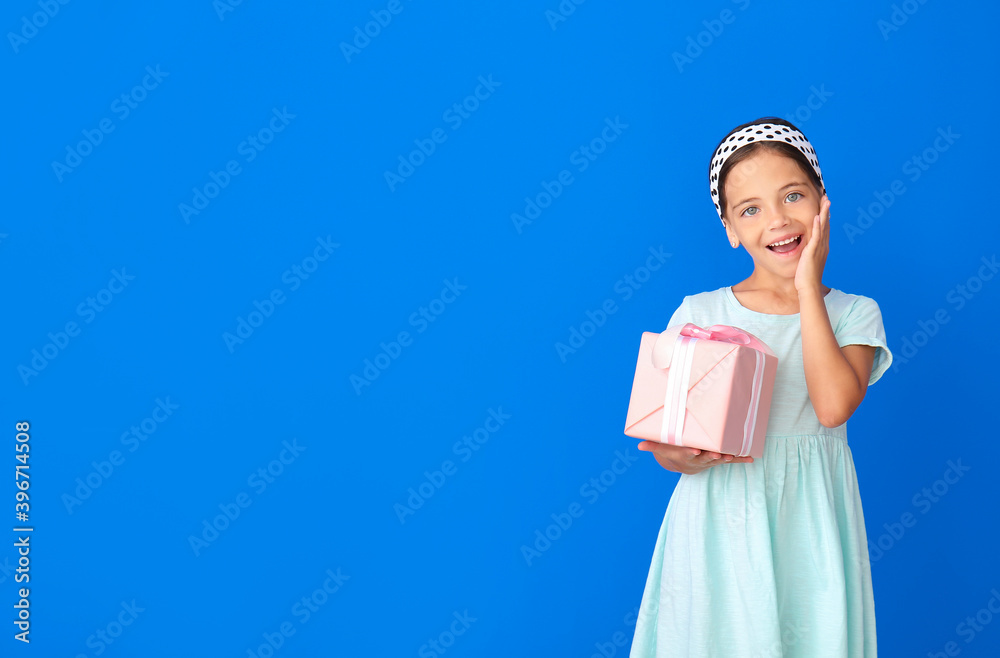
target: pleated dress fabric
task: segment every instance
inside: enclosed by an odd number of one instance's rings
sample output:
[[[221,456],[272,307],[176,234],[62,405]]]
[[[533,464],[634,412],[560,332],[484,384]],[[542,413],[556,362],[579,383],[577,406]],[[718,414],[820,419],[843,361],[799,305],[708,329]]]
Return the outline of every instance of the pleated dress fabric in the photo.
[[[775,352],[779,360],[763,455],[750,464],[723,464],[694,475],[681,474],[669,502],[654,548],[630,654],[631,658],[875,658],[876,630],[870,563],[858,481],[845,425],[830,429],[821,425],[809,400],[802,358],[800,316],[763,314],[743,307],[729,287],[685,297],[667,326],[690,322],[705,328],[717,323],[739,327],[757,336]],[[877,348],[869,384],[876,382],[891,364],[880,311],[875,300],[831,289],[824,301],[839,345],[868,344]]]

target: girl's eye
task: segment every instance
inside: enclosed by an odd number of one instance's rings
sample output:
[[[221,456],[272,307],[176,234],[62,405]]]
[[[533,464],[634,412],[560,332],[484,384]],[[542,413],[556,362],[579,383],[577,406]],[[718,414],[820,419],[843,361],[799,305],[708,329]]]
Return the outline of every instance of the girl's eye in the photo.
[[[786,198],[786,200],[788,200],[792,202],[796,201],[803,196],[801,195],[803,194],[796,192],[791,192]],[[791,197],[796,197],[794,198]]]
[[[742,215],[745,216],[752,216],[756,215],[759,210],[757,207],[749,207],[743,211]]]

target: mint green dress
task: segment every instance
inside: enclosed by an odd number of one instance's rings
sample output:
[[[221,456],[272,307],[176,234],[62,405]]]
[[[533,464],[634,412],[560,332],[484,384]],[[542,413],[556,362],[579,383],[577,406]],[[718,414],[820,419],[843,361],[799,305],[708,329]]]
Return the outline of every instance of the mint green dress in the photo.
[[[802,357],[799,315],[770,315],[743,308],[729,287],[685,297],[667,326],[690,322],[703,327],[719,324],[737,326],[757,336],[775,352],[779,361],[763,456],[749,464],[723,464],[694,475],[682,474],[672,494],[654,548],[630,654],[631,658],[872,658],[876,656],[875,609],[865,525],[856,472],[844,425],[830,429],[820,424],[808,396]],[[831,289],[824,300],[839,345],[866,344],[877,348],[869,384],[876,382],[891,364],[879,307],[873,299]]]

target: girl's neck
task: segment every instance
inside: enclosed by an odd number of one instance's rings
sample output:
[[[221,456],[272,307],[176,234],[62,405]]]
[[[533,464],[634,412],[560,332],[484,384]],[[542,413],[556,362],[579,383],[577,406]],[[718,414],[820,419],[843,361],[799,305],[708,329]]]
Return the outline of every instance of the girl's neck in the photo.
[[[799,313],[799,296],[793,278],[777,277],[769,273],[761,273],[756,270],[751,276],[732,287],[732,291],[742,305],[748,309],[763,313],[781,315],[791,315]],[[831,288],[821,284],[821,293],[825,296]]]

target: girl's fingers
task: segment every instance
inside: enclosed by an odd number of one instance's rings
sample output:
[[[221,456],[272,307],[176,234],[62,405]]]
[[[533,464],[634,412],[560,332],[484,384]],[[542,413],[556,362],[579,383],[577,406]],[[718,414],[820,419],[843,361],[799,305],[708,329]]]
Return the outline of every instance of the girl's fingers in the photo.
[[[674,446],[644,439],[637,446],[640,451],[648,451],[669,460],[678,465],[686,462],[699,471],[723,463],[749,463],[754,461],[751,457],[743,457],[687,447]]]
[[[829,216],[829,201],[827,200],[821,212],[819,225],[820,231],[818,236],[824,255],[826,252],[827,246],[829,242],[830,227]]]

